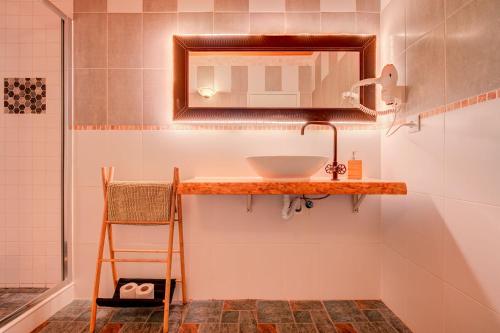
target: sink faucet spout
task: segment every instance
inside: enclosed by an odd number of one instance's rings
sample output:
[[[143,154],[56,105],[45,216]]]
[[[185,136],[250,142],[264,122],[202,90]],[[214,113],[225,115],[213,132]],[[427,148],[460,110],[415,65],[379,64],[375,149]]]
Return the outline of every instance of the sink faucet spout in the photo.
[[[338,163],[337,156],[337,130],[336,126],[326,121],[308,121],[302,126],[301,131],[301,135],[304,135],[305,128],[310,125],[319,125],[328,126],[332,128],[333,132],[333,163],[326,166],[326,172],[332,174],[332,181],[338,180],[338,174],[345,174],[346,169],[345,165]]]

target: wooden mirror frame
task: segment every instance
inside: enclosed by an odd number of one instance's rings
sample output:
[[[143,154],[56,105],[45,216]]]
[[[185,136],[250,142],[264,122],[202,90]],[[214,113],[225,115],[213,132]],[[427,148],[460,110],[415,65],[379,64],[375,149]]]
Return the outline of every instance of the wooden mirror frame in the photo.
[[[323,121],[342,122],[376,122],[376,116],[369,115],[356,108],[252,108],[230,107],[189,107],[189,52],[194,51],[297,51],[342,51],[359,52],[360,80],[375,77],[376,59],[376,37],[371,35],[213,35],[185,36],[175,35],[173,46],[174,57],[173,116],[173,121],[219,122],[229,121],[254,122],[262,122],[266,121],[281,122]],[[371,85],[360,89],[360,98],[361,104],[373,109],[375,108],[375,87]]]

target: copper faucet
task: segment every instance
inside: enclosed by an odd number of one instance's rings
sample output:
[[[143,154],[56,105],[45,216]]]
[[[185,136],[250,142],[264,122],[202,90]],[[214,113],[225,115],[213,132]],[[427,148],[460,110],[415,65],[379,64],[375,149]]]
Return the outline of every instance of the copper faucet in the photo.
[[[346,171],[346,165],[337,163],[337,129],[334,125],[329,122],[325,121],[308,121],[302,126],[301,131],[301,135],[304,135],[305,128],[309,125],[319,125],[330,126],[333,130],[333,162],[325,167],[325,171],[332,174],[332,181],[340,180],[338,178],[338,174],[344,174]]]

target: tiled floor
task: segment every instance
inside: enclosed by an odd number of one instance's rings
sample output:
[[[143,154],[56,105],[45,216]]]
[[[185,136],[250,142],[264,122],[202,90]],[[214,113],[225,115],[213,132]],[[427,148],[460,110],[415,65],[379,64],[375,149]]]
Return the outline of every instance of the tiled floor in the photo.
[[[381,301],[374,300],[354,301],[278,301],[256,300],[237,300],[225,301],[212,300],[208,301],[194,301],[188,305],[172,305],[169,325],[171,333],[254,333],[412,333]],[[113,332],[156,333],[161,332],[163,316],[162,308],[124,308],[120,309],[100,308],[98,312],[98,323],[96,332]],[[74,301],[36,329],[36,333],[77,332],[88,332],[89,301]]]
[[[0,288],[0,320],[8,315],[13,312],[21,306],[29,302],[47,290],[47,288]]]

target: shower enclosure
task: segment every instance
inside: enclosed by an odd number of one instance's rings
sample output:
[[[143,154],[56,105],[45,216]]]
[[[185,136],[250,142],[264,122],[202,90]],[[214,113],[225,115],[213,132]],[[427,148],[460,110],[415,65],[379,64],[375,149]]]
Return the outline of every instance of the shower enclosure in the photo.
[[[3,105],[0,114],[0,327],[31,308],[68,283],[70,279],[68,242],[70,233],[71,137],[70,125],[71,105],[71,20],[48,0],[0,0],[0,79],[3,85]]]

